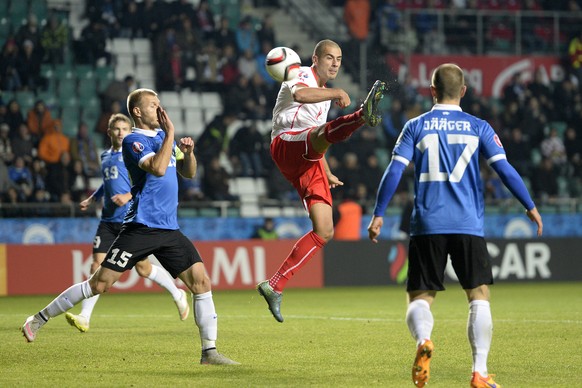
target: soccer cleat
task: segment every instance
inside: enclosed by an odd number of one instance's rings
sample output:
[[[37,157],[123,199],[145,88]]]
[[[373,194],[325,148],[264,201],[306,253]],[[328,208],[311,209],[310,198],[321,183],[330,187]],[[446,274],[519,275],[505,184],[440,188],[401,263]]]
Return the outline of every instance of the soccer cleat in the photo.
[[[202,351],[201,357],[200,364],[207,365],[240,365],[240,363],[230,359],[223,355],[217,352],[215,348]]]
[[[28,342],[32,342],[35,340],[37,332],[46,322],[41,321],[40,319],[33,315],[28,317],[25,322],[21,327],[21,331]]]
[[[259,294],[263,296],[268,304],[269,309],[274,317],[279,323],[284,321],[280,311],[280,307],[282,299],[282,293],[275,292],[269,284],[268,280],[265,280],[257,285],[257,290]]]
[[[67,313],[66,312],[65,317],[68,323],[76,328],[81,332],[83,333],[88,331],[89,329],[89,319],[81,315],[75,315],[71,313]]]
[[[430,378],[430,363],[434,346],[431,340],[427,339],[420,345],[417,350],[416,355],[412,369],[412,379],[415,386],[421,388],[425,386],[428,382]]]
[[[177,307],[179,312],[180,318],[183,321],[187,319],[190,311],[190,307],[189,304],[187,294],[183,289],[180,289],[181,295],[180,299],[178,301],[174,301]]]
[[[382,120],[381,116],[379,113],[379,101],[383,98],[386,88],[386,84],[378,79],[373,85],[366,98],[362,104],[361,108],[363,109],[363,116],[365,121],[368,126],[373,127],[377,126]]]
[[[479,372],[473,372],[472,377],[471,384],[471,388],[501,388],[501,386],[494,381],[493,378],[494,375],[491,375],[491,374],[486,377],[481,376]]]

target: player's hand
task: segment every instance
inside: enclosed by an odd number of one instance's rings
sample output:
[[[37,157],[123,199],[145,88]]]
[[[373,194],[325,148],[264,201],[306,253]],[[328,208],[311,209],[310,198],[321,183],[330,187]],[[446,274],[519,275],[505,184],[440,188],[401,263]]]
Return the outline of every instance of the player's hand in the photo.
[[[526,215],[527,215],[529,219],[537,224],[537,236],[541,236],[543,232],[543,224],[541,216],[538,211],[536,207],[535,207],[531,210],[526,211]]]
[[[133,194],[129,193],[124,193],[122,194],[117,194],[111,197],[111,199],[116,205],[120,207],[124,205],[131,200]]]
[[[339,98],[336,99],[335,103],[338,107],[342,108],[346,108],[347,107],[351,104],[351,100],[349,96],[345,91],[340,89],[340,94]]]
[[[173,124],[168,115],[166,111],[160,106],[157,109],[158,124],[159,122],[160,127],[167,135],[171,133],[172,138],[173,136],[174,128]]]
[[[343,186],[345,184],[337,178],[338,177],[332,174],[330,172],[327,176],[329,183],[330,188],[335,188],[339,186]]]
[[[194,148],[194,142],[192,138],[188,137],[184,137],[179,140],[178,148],[185,154],[189,154],[193,152]]]
[[[381,228],[383,225],[383,217],[373,216],[369,225],[367,229],[368,230],[369,238],[372,242],[376,243],[378,242],[377,238],[380,234]]]
[[[92,196],[80,202],[79,206],[81,211],[86,211],[90,205],[93,201],[93,197]]]

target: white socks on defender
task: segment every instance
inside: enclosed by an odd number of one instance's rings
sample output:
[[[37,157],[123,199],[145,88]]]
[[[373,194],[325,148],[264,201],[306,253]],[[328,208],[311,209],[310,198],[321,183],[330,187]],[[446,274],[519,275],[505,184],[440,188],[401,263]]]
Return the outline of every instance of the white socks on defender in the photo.
[[[98,300],[100,295],[98,294],[82,301],[82,309],[79,315],[83,316],[84,317],[89,321],[91,317],[94,308]]]
[[[74,285],[64,291],[51,302],[40,312],[45,318],[49,319],[57,316],[65,312],[84,299],[90,298],[93,294],[88,280]]]
[[[170,292],[172,296],[175,301],[179,301],[182,295],[180,291],[176,286],[171,276],[164,270],[155,265],[152,265],[152,269],[150,274],[148,278],[160,286],[164,288]]]
[[[216,347],[215,343],[217,338],[217,317],[212,297],[212,292],[210,291],[200,294],[194,294],[193,300],[194,318],[199,329],[202,347],[202,351]]]
[[[421,299],[417,299],[409,303],[406,315],[406,320],[410,333],[417,343],[417,346],[421,345],[425,339],[430,339],[434,323],[432,312],[431,312],[429,303],[425,300]]]
[[[475,300],[469,303],[469,314],[467,326],[467,330],[469,341],[471,345],[473,357],[473,371],[479,372],[483,376],[487,376],[487,360],[492,338],[492,328],[493,328],[491,311],[489,302],[484,300]]]

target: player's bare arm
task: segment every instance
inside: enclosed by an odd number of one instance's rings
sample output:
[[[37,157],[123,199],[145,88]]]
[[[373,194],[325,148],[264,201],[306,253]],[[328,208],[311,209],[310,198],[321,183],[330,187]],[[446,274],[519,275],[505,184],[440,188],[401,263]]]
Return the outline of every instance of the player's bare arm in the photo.
[[[324,88],[304,87],[296,86],[294,93],[294,101],[301,103],[317,103],[330,100],[335,100],[337,105],[342,108],[349,106],[351,102],[349,95],[342,89],[336,88]]]
[[[116,204],[116,205],[120,207],[124,205],[132,199],[132,195],[129,191],[128,193],[123,193],[117,194],[111,197],[112,202]]]
[[[369,238],[372,242],[376,243],[378,242],[377,238],[380,234],[381,229],[383,225],[383,217],[377,216],[373,216],[369,225],[367,229],[368,230]]]
[[[94,200],[94,198],[95,197],[91,196],[80,202],[80,210],[85,212]]]
[[[323,162],[325,171],[327,176],[330,187],[331,188],[335,188],[339,186],[343,186],[343,182],[339,180],[339,178],[332,173],[329,167],[329,165],[326,159],[322,158]]]
[[[542,236],[543,230],[543,224],[541,216],[538,211],[536,207],[532,208],[534,209],[528,210],[526,211],[526,215],[527,215],[529,219],[537,224],[537,236]]]
[[[194,148],[194,141],[190,137],[186,137],[179,140],[178,147],[184,155],[184,159],[177,161],[177,170],[179,174],[185,178],[192,179],[196,175],[197,165],[197,161],[195,157],[193,152]]]
[[[139,166],[145,171],[159,177],[164,175],[169,164],[173,149],[174,135],[174,127],[169,117],[160,105],[157,109],[157,113],[158,121],[162,130],[166,133],[166,135],[162,143],[160,150],[153,156],[143,161],[143,163]]]

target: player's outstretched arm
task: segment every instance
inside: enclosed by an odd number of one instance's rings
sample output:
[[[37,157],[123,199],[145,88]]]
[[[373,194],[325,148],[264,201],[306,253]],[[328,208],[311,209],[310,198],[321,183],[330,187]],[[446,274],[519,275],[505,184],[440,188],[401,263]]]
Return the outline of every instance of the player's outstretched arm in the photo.
[[[533,208],[533,209],[525,211],[529,219],[537,224],[537,236],[542,236],[543,230],[543,224],[541,216],[538,211],[536,207]]]
[[[302,87],[296,87],[294,93],[294,101],[302,103],[317,103],[332,100],[336,100],[336,104],[341,108],[344,108],[350,105],[351,101],[349,96],[343,89],[335,88],[324,88]]]

